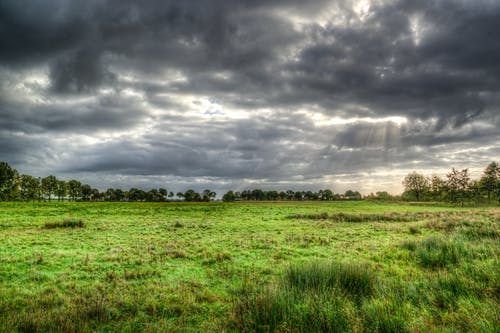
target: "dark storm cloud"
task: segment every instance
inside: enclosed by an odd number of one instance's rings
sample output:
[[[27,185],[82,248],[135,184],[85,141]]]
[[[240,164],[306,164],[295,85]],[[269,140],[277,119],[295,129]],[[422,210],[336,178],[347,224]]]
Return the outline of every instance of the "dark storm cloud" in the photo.
[[[34,105],[27,105],[14,101],[0,103],[0,128],[15,132],[28,133],[46,133],[55,132],[76,133],[89,133],[98,131],[121,130],[137,124],[148,117],[139,101],[114,94],[112,95],[81,102],[71,102],[67,100],[50,101]]]
[[[437,117],[461,125],[469,119],[486,111],[493,114],[499,105],[487,105],[481,95],[487,92],[496,92],[498,87],[498,74],[500,63],[492,60],[500,54],[500,44],[492,33],[500,28],[498,20],[491,19],[500,15],[500,5],[495,3],[473,5],[466,2],[448,1],[433,2],[425,1],[419,2],[419,7],[403,1],[381,7],[362,24],[354,25],[317,27],[312,30],[318,42],[302,50],[299,61],[289,67],[296,90],[306,90],[297,98],[307,101],[318,98],[328,105],[331,99],[335,103],[339,100],[355,101],[369,107],[377,114],[404,114],[419,118]],[[413,36],[411,17],[420,19],[421,37]],[[413,38],[422,38],[418,42]]]
[[[77,47],[85,39],[89,29],[88,23],[83,19],[87,11],[83,6],[75,2],[61,1],[23,1],[8,0],[0,2],[0,57],[0,61],[11,65],[16,64],[26,65],[46,60],[62,51]]]
[[[500,41],[496,33],[500,30],[500,3],[493,1],[413,1],[409,0],[371,1],[369,10],[360,1],[171,1],[149,0],[140,2],[119,0],[75,2],[62,0],[32,1],[7,0],[0,3],[0,127],[1,138],[0,159],[14,162],[29,170],[41,150],[61,172],[99,172],[106,174],[174,176],[179,177],[216,177],[219,181],[249,179],[270,183],[318,180],[327,175],[352,174],[389,167],[426,169],[450,165],[447,153],[458,163],[471,163],[473,167],[499,157],[494,147],[500,144]],[[74,144],[60,146],[65,137]],[[457,151],[468,151],[466,155],[458,156]],[[400,124],[390,117],[399,116]]]
[[[51,65],[50,76],[52,83],[52,87],[55,92],[68,93],[89,92],[95,87],[99,86],[107,81],[112,81],[115,76],[104,68],[99,52],[89,49],[84,49],[68,55],[57,60]]]
[[[437,146],[450,143],[457,143],[468,142],[476,140],[484,142],[495,142],[498,137],[498,124],[494,125],[488,124],[476,124],[463,127],[459,129],[449,126],[443,129],[439,123],[428,124],[423,128],[418,126],[398,125],[390,122],[382,124],[355,124],[346,128],[336,135],[333,143],[339,147],[353,148],[374,147],[396,148],[405,149],[414,146],[426,147]]]
[[[78,166],[70,165],[69,170],[74,168],[81,172],[98,170],[113,171],[125,174],[138,174],[142,175],[155,174],[173,174],[186,177],[203,176],[237,178],[253,178],[291,176],[296,173],[298,163],[304,156],[296,151],[302,136],[296,128],[285,121],[278,125],[276,121],[271,122],[262,119],[236,121],[230,126],[224,123],[200,124],[186,124],[175,130],[174,135],[168,132],[162,134],[156,131],[150,135],[145,135],[140,142],[122,140],[103,146],[90,148],[79,152],[80,158],[77,162]],[[283,147],[279,140],[290,140],[297,143]],[[163,124],[159,128],[169,128]]]

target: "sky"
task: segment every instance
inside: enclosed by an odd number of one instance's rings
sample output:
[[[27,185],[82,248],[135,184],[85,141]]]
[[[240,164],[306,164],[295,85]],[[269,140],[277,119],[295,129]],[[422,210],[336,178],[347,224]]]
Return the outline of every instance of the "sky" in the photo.
[[[166,188],[173,191],[210,188],[218,192],[253,188],[307,190],[329,188],[338,193],[352,188],[366,194],[377,191],[400,192],[402,178],[411,171],[443,175],[452,168],[467,168],[477,177],[489,162],[500,160],[500,0],[380,0],[325,1],[281,0],[270,1],[252,0],[211,1],[119,0],[1,0],[0,5],[0,157],[21,172],[43,177],[52,174],[67,180],[75,178],[103,190],[109,187]]]

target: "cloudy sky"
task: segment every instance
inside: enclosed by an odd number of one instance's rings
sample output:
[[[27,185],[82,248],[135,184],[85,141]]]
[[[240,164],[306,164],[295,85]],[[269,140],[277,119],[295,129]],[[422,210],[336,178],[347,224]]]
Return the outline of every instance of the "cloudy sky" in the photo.
[[[366,193],[377,190],[400,191],[402,177],[410,171],[443,174],[453,167],[468,168],[477,176],[491,160],[500,161],[500,1],[496,0],[359,0],[321,1],[285,0],[266,1],[254,0],[209,1],[119,0],[1,0],[0,5],[0,160],[6,161],[21,172],[43,177],[51,173],[63,179],[77,178],[96,187],[166,187],[172,191],[209,188],[219,191],[248,188],[303,189],[332,188],[336,193],[351,188]]]

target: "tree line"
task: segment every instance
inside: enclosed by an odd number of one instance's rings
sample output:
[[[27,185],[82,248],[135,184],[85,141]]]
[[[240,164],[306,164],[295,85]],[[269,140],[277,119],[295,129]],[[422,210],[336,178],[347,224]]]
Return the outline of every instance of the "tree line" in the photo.
[[[53,175],[41,178],[25,174],[20,174],[6,162],[0,162],[0,201],[12,201],[17,200],[30,201],[61,200],[82,201],[139,201],[162,202],[174,199],[174,193],[166,190],[165,188],[153,189],[146,191],[136,188],[132,188],[127,191],[117,188],[110,188],[102,192],[97,189],[73,179],[68,181],[62,180]],[[177,198],[187,201],[211,201],[215,197],[216,193],[207,189],[200,193],[190,189],[183,193],[180,192],[176,194]]]
[[[127,191],[119,188],[110,188],[102,192],[97,189],[73,179],[68,181],[60,179],[53,175],[41,178],[25,174],[20,174],[6,162],[0,162],[0,201],[11,201],[15,200],[32,201],[58,200],[85,201],[137,201],[160,202],[179,200],[191,202],[207,202],[215,199],[216,193],[208,188],[200,193],[190,188],[184,192],[173,193],[164,188],[152,189],[146,191],[136,188],[132,188]],[[342,194],[337,194],[328,189],[316,191],[277,191],[273,190],[267,191],[260,189],[240,191],[228,191],[223,195],[222,200],[227,202],[238,201],[289,200],[321,200],[325,201],[338,200],[362,200],[360,192],[349,190]]]
[[[344,200],[361,200],[362,196],[359,192],[350,190],[346,191],[344,194],[336,193],[329,189],[319,190],[318,192],[310,191],[294,191],[290,190],[284,191],[279,191],[273,190],[267,191],[260,189],[254,189],[252,190],[245,190],[240,192],[236,191],[229,191],[223,195],[222,200],[227,202],[236,201],[264,201],[268,200],[272,201],[277,200],[295,200],[299,201],[304,200],[319,200],[323,201]]]
[[[364,197],[359,192],[350,190],[342,194],[327,189],[316,191],[283,191],[255,189],[240,191],[228,191],[223,195],[222,200],[227,202],[240,201],[291,200],[315,200],[322,201],[370,199],[375,200],[439,201],[460,202],[498,202],[500,198],[500,167],[497,162],[492,162],[485,169],[480,179],[476,180],[471,179],[468,169],[458,170],[454,168],[444,178],[434,175],[428,177],[415,171],[409,174],[403,179],[404,193],[400,196],[393,196],[386,192],[377,192]],[[41,178],[25,174],[21,175],[6,162],[0,162],[0,201],[22,200],[27,201],[43,200],[102,201],[138,201],[161,202],[176,200],[181,200],[191,202],[207,202],[215,199],[216,193],[208,189],[201,192],[189,189],[184,192],[172,193],[163,188],[144,190],[132,188],[127,191],[117,188],[110,188],[102,192],[75,179],[67,181],[59,179],[53,175]]]
[[[443,178],[436,175],[426,176],[420,173],[416,172],[409,173],[403,180],[404,191],[401,197],[405,200],[418,201],[443,201],[463,203],[468,202],[500,202],[500,165],[496,162],[491,162],[484,170],[482,176],[477,180],[472,179],[468,169],[459,170],[454,168]]]

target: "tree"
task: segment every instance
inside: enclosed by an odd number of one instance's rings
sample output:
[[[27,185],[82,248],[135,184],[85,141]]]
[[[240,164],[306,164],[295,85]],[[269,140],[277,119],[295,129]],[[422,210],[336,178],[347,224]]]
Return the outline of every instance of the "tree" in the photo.
[[[462,202],[469,198],[470,191],[472,184],[470,177],[468,173],[468,169],[464,169],[460,171],[453,168],[451,172],[447,174],[447,178],[446,185],[448,193],[449,200],[453,202]]]
[[[379,191],[375,193],[374,199],[377,200],[388,201],[393,199],[393,197],[386,191]]]
[[[318,194],[311,191],[306,191],[304,194],[304,199],[307,200],[317,200],[318,198]]]
[[[201,201],[201,195],[197,192],[191,189],[186,190],[183,195],[185,201],[192,202]]]
[[[344,198],[348,200],[360,200],[362,199],[362,195],[357,191],[347,190],[344,194]]]
[[[229,191],[223,195],[222,200],[225,202],[232,202],[236,200],[236,196],[234,192],[230,190],[231,191]]]
[[[424,199],[424,195],[429,191],[429,184],[427,178],[423,175],[416,172],[412,172],[405,177],[402,183],[405,189],[406,193],[415,198],[416,202],[421,200]]]
[[[146,198],[146,192],[140,189],[135,188],[131,188],[127,193],[127,197],[129,201],[144,201]]]
[[[0,162],[0,200],[9,200],[13,199],[16,186],[16,181],[18,177],[17,171],[13,168],[6,162]]]
[[[52,175],[49,175],[41,180],[41,186],[43,194],[47,196],[49,200],[50,202],[51,200],[51,196],[56,193],[57,186],[57,182],[58,182],[56,177]]]
[[[103,194],[99,192],[99,190],[95,188],[91,188],[90,193],[90,200],[94,201],[98,201],[102,200]]]
[[[108,188],[104,193],[104,201],[118,201],[116,197],[115,189],[111,188]]]
[[[296,191],[295,193],[294,191],[293,198],[293,199],[298,200],[302,200],[303,198],[303,193],[300,191]]]
[[[332,191],[330,189],[326,189],[321,191],[320,199],[323,200],[329,201],[333,200],[334,196]]]
[[[266,197],[264,192],[260,189],[255,189],[251,191],[251,196],[252,200],[258,200],[256,201],[266,200]]]
[[[90,201],[93,197],[93,190],[90,185],[86,184],[82,184],[80,189],[81,191],[81,196],[83,201]]]
[[[432,200],[436,200],[439,201],[444,199],[447,191],[446,188],[446,181],[436,175],[433,175],[429,181],[430,185],[430,198],[431,196]]]
[[[267,200],[278,200],[279,198],[279,193],[277,191],[273,190],[269,191],[268,191],[266,196],[267,198]]]
[[[214,199],[216,195],[216,192],[214,192],[209,189],[205,189],[202,193],[202,200],[207,202],[212,201],[213,197]]]
[[[121,189],[117,189],[109,188],[103,193],[103,197],[104,201],[120,201],[124,199],[125,198],[125,194]]]
[[[241,199],[244,200],[250,200],[251,198],[251,191],[249,190],[243,190],[240,195]]]
[[[73,179],[68,182],[68,193],[71,200],[75,201],[81,197],[82,195],[81,190],[82,184],[78,181]]]
[[[150,189],[146,194],[145,200],[151,202],[158,202],[165,201],[165,197],[159,190],[155,189]],[[166,194],[166,189],[165,192]]]
[[[479,181],[478,186],[480,191],[484,192],[487,196],[488,201],[490,201],[496,197],[500,197],[500,166],[495,162],[491,162],[486,168],[483,173],[483,175]]]
[[[21,199],[26,201],[39,199],[40,189],[40,180],[30,175],[23,174],[20,178],[20,191]]]
[[[68,191],[68,187],[67,183],[63,180],[58,180],[56,184],[56,194],[58,197],[58,201],[59,201],[63,200],[65,196],[66,196]]]
[[[163,188],[159,188],[158,191],[161,195],[163,199],[164,200],[160,200],[163,201],[167,200],[168,194],[168,193],[167,189]]]

